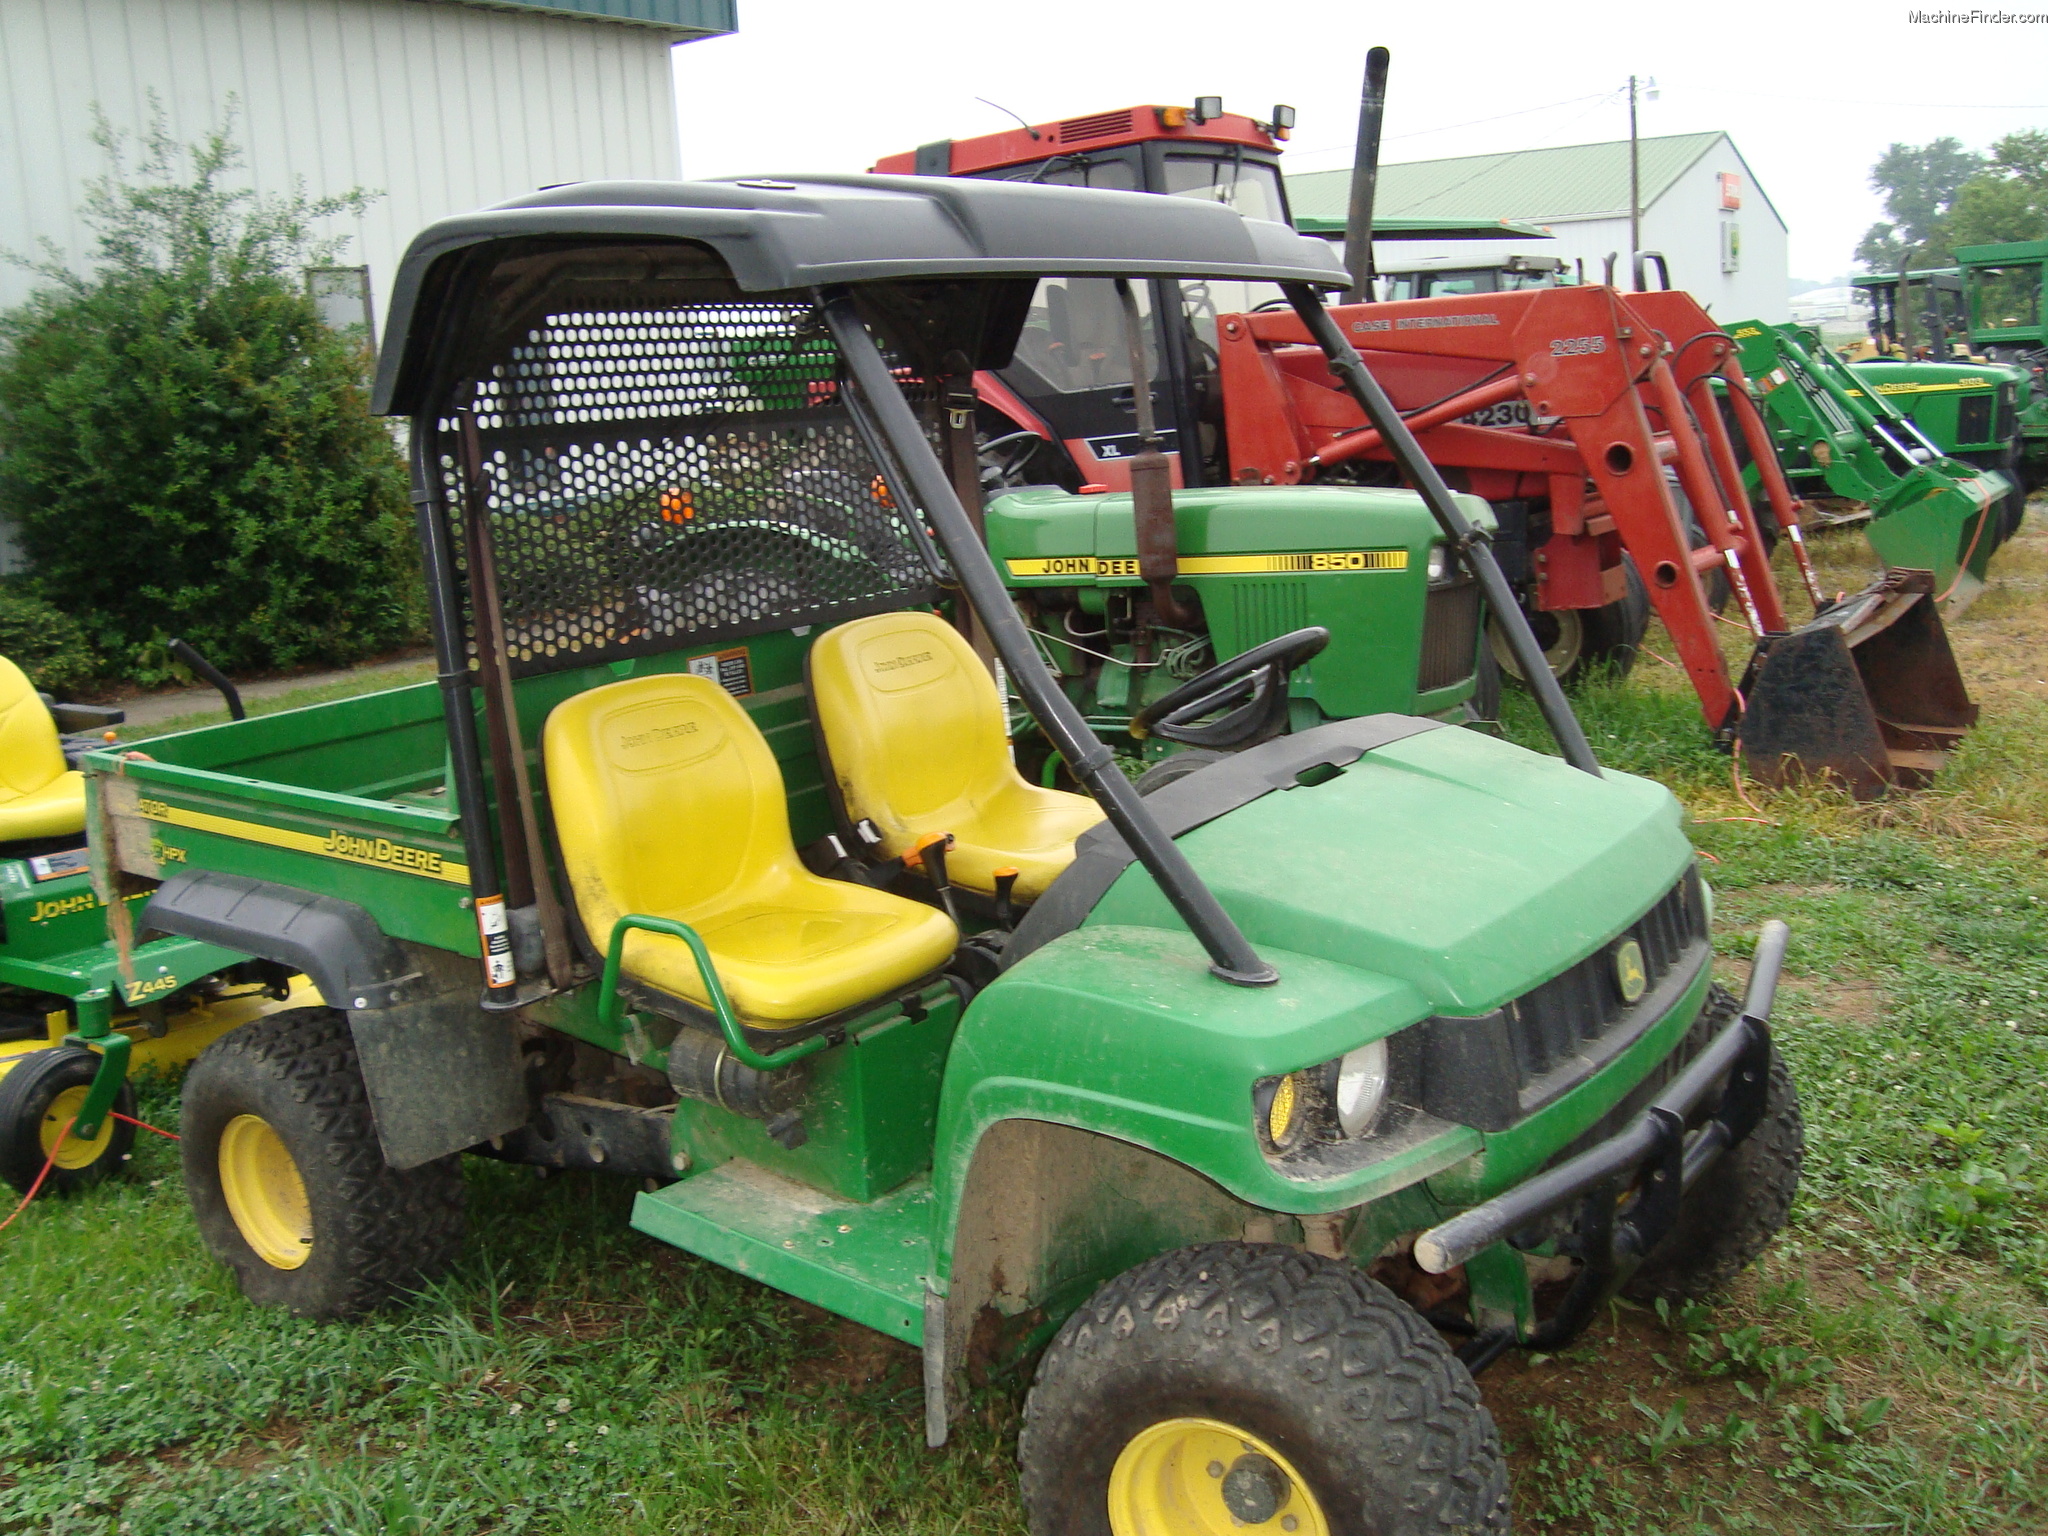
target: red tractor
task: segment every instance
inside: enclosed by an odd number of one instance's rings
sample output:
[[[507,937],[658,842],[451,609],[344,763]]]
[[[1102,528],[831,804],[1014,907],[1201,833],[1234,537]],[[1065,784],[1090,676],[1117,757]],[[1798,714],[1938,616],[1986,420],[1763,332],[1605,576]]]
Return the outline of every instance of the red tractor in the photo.
[[[1729,338],[1686,293],[1557,285],[1340,307],[1330,312],[1451,485],[1484,497],[1496,511],[1495,551],[1561,678],[1632,664],[1652,610],[1665,623],[1710,729],[1765,778],[1827,769],[1865,794],[1921,781],[1974,720],[1927,585],[1902,571],[1851,602],[1828,604],[1807,558],[1798,513]],[[1158,282],[1146,294],[1150,383],[1175,484],[1404,483],[1398,466],[1283,297],[1254,284]],[[1126,489],[1137,444],[1133,382],[1116,299],[1105,282],[1045,279],[1012,362],[976,377],[986,490],[1031,483]],[[1252,216],[1289,219],[1277,155],[1293,112],[1276,106],[1271,123],[1225,113],[1213,97],[1191,108],[1143,106],[925,147],[877,162],[876,170],[1037,181],[1221,200]],[[1770,568],[1771,549],[1785,537],[1818,620],[1794,630]],[[1756,645],[1745,676],[1737,680],[1724,660],[1717,627],[1739,621]],[[1753,507],[1743,487],[1742,462],[1755,461],[1767,506]]]

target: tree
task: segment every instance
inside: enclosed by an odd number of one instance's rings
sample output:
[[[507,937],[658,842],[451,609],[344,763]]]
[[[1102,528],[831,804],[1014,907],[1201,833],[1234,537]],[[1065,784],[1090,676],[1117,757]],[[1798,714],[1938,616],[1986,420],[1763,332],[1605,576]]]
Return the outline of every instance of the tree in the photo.
[[[359,659],[417,636],[423,611],[403,465],[387,431],[368,413],[365,347],[323,325],[302,286],[303,268],[332,262],[341,243],[313,238],[314,220],[363,210],[372,194],[264,196],[229,182],[239,163],[231,100],[222,126],[188,147],[172,140],[159,106],[139,150],[99,118],[96,135],[111,168],[88,188],[81,212],[95,238],[97,261],[88,274],[68,270],[53,247],[29,265],[45,282],[27,303],[0,319],[0,512],[15,522],[35,593],[78,618],[110,667],[140,682],[170,676],[164,641],[180,634],[225,667],[244,670]]]
[[[1993,145],[1989,166],[1959,188],[1944,227],[1949,247],[2048,238],[2048,131],[2025,130],[2006,135]]]
[[[1871,169],[1870,186],[1882,194],[1888,219],[1872,225],[1856,248],[1856,259],[1873,271],[1897,271],[1910,255],[1916,267],[1945,264],[1949,260],[1942,234],[1942,222],[1962,186],[1986,167],[1983,155],[1967,150],[1953,137],[1941,137],[1922,147],[1893,143]],[[1931,241],[1940,249],[1915,254],[1917,249]]]

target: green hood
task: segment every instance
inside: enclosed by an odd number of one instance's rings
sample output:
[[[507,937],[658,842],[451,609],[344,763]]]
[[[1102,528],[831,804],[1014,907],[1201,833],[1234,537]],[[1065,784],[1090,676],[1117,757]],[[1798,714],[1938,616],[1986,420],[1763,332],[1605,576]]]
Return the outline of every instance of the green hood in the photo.
[[[1325,782],[1272,792],[1181,837],[1179,845],[1254,945],[1294,951],[1407,981],[1440,1013],[1467,1015],[1487,1012],[1564,970],[1628,927],[1682,876],[1692,857],[1677,802],[1661,785],[1609,769],[1599,780],[1549,758],[1467,729],[1435,729],[1371,751]],[[1141,865],[1132,865],[1094,909],[1086,924],[1182,926]]]

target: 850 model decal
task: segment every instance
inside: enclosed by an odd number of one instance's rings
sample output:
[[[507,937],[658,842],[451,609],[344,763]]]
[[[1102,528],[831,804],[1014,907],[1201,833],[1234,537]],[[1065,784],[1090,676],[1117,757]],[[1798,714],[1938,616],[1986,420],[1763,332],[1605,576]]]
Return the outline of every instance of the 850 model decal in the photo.
[[[1371,571],[1405,571],[1409,566],[1409,553],[1405,548],[1234,556],[1179,556],[1178,571],[1181,576],[1268,574],[1351,573]],[[1136,557],[1062,556],[1006,560],[1008,571],[1014,577],[1121,578],[1136,580],[1141,576]]]

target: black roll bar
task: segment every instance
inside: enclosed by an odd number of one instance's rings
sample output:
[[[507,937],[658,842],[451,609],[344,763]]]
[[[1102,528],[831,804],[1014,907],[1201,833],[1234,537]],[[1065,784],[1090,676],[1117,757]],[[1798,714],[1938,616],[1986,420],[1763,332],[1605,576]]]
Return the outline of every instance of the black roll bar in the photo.
[[[1211,958],[1213,974],[1238,986],[1264,986],[1278,981],[1279,973],[1261,958],[1148,809],[1114,759],[1049,673],[1012,605],[1011,598],[910,407],[845,288],[821,291],[822,311],[869,416],[881,430],[935,532],[961,588],[1034,717]]]
[[[1464,517],[1440,473],[1423,452],[1401,415],[1324,306],[1318,290],[1307,284],[1286,284],[1283,291],[1323,352],[1333,372],[1378,431],[1406,479],[1420,494],[1458,556],[1473,573],[1566,762],[1598,778],[1602,773],[1582,730],[1496,560],[1486,536]]]

